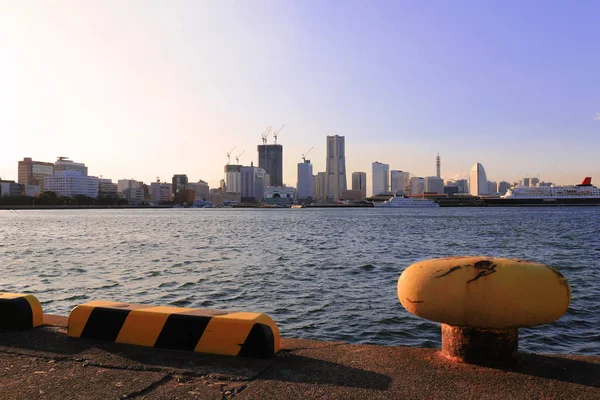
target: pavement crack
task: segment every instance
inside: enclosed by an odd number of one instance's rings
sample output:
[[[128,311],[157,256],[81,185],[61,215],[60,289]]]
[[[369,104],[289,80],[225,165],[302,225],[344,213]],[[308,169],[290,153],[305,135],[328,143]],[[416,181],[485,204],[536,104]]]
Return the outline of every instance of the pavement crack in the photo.
[[[165,375],[164,377],[157,381],[151,384],[145,388],[120,397],[123,399],[131,399],[146,395],[150,393],[159,387],[165,384],[174,378],[170,375]]]

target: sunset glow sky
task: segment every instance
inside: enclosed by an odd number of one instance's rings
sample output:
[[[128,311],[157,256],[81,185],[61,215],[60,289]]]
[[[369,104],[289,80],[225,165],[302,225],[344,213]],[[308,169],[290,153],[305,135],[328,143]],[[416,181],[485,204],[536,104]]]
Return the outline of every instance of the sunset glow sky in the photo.
[[[284,146],[284,183],[296,186],[296,165],[309,148],[315,174],[325,168],[325,135],[345,135],[348,178],[354,170],[371,173],[371,162],[379,161],[420,176],[435,175],[435,153],[441,153],[443,178],[466,177],[473,163],[482,162],[490,180],[517,180],[527,175],[558,183],[578,183],[587,174],[600,184],[600,2],[594,1],[388,1],[74,1],[0,1],[0,178],[17,180],[17,161],[28,156],[40,161],[55,161],[58,155],[88,164],[90,174],[114,179],[133,178],[149,183],[158,176],[169,182],[173,174],[186,173],[191,180],[206,179],[213,188],[223,176],[226,154],[233,146],[243,165],[257,160],[257,148],[266,125],[285,126],[278,141]]]

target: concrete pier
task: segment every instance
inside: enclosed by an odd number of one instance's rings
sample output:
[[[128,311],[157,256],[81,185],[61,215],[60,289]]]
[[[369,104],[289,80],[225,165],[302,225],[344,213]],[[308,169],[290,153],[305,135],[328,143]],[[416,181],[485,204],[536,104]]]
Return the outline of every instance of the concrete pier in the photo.
[[[563,399],[600,399],[600,357],[556,355],[521,354],[514,365],[504,368],[493,368],[450,362],[436,349],[348,344],[295,339],[282,339],[282,349],[274,358],[262,360],[190,353],[73,339],[66,335],[66,318],[45,315],[46,326],[26,331],[0,331],[0,397],[8,399],[318,399]]]

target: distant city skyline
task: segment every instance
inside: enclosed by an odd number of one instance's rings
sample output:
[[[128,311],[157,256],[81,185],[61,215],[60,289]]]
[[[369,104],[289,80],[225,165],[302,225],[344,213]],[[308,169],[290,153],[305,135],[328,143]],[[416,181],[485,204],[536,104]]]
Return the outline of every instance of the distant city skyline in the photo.
[[[420,3],[396,2],[330,4],[320,2],[282,3],[260,2],[142,3],[108,1],[95,3],[64,0],[58,3],[3,2],[0,6],[0,76],[1,138],[0,178],[18,180],[17,163],[25,157],[53,163],[59,155],[87,163],[89,174],[118,180],[132,178],[149,183],[158,177],[168,182],[174,174],[186,173],[192,183],[202,179],[218,188],[230,150],[242,165],[259,164],[255,150],[267,125],[285,126],[277,142],[283,146],[283,184],[296,186],[298,161],[314,145],[310,158],[314,174],[326,171],[324,137],[334,135],[345,136],[346,179],[355,171],[367,171],[367,193],[371,193],[371,163],[377,161],[421,177],[436,176],[435,155],[441,154],[443,179],[467,178],[472,164],[483,163],[490,181],[518,181],[527,175],[560,184],[577,184],[587,175],[600,182],[600,167],[596,154],[600,144],[600,54],[595,50],[600,32],[596,19],[600,12],[600,3],[503,2],[489,5],[473,1]]]

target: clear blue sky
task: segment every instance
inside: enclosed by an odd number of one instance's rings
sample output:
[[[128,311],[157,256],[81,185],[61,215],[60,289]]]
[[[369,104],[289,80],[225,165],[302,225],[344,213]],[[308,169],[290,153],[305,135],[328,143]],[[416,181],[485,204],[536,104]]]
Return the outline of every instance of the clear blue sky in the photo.
[[[16,179],[17,161],[26,156],[46,162],[63,155],[88,165],[90,173],[115,179],[134,178],[150,182],[157,176],[169,180],[174,173],[187,173],[191,180],[203,179],[216,186],[221,178],[227,152],[235,145],[234,156],[245,150],[241,163],[256,162],[256,146],[266,125],[285,126],[278,141],[284,146],[284,183],[296,185],[296,164],[310,147],[315,173],[325,169],[325,135],[338,134],[346,136],[347,170],[371,172],[371,163],[376,160],[420,176],[434,175],[436,152],[441,153],[443,178],[466,176],[474,162],[482,162],[491,180],[517,180],[527,175],[560,183],[573,183],[588,174],[600,181],[600,61],[600,1],[428,1],[353,2],[345,1],[64,1],[50,2],[0,0],[0,133],[1,137],[0,178]]]

